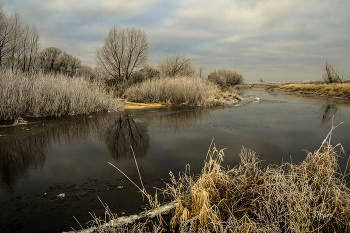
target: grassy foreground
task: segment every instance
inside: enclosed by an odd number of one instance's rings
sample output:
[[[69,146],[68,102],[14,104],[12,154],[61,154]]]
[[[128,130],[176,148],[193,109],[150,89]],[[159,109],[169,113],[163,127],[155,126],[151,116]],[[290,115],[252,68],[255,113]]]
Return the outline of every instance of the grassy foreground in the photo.
[[[208,106],[226,105],[241,99],[236,93],[223,93],[220,91],[218,86],[208,81],[198,77],[163,77],[161,78],[151,79],[135,85],[128,88],[124,94],[124,95],[128,101],[147,103],[157,103],[175,105],[185,105]]]
[[[337,173],[337,155],[334,148],[329,144],[330,134],[323,142],[319,150],[308,154],[307,158],[300,164],[285,163],[280,166],[270,165],[265,170],[261,168],[259,159],[254,152],[243,149],[240,154],[241,161],[239,166],[230,170],[223,168],[220,164],[224,157],[223,150],[218,151],[215,147],[209,153],[201,175],[197,179],[185,173],[177,180],[172,176],[173,184],[168,187],[178,204],[171,221],[172,227],[179,226],[181,231],[210,232],[291,232],[348,232],[350,228],[350,190],[346,185],[342,175]]]
[[[342,84],[338,83],[334,83],[332,84],[293,84],[281,85],[276,87],[268,88],[271,90],[280,90],[285,91],[296,92],[306,94],[313,94],[330,96],[350,99],[350,83],[344,83]]]
[[[306,159],[299,164],[284,163],[280,166],[270,165],[264,169],[260,166],[260,161],[255,153],[243,148],[240,154],[241,163],[233,169],[228,169],[221,166],[224,156],[224,150],[217,150],[215,146],[209,149],[202,172],[199,176],[194,176],[189,173],[189,169],[182,173],[178,179],[170,172],[172,184],[168,184],[165,191],[176,203],[170,214],[170,228],[178,232],[330,232],[350,232],[350,189],[346,186],[345,175],[338,173],[337,154],[336,149],[343,151],[341,145],[331,146],[330,141],[332,130],[323,142],[318,150],[312,153],[308,152]],[[163,226],[160,214],[158,218],[159,223],[149,227],[145,224],[138,224],[128,228],[124,225],[109,224],[107,228],[103,226],[101,220],[95,217],[94,224],[96,232],[161,232]],[[160,208],[156,195],[154,198],[147,194],[142,186],[140,190],[150,200],[150,205],[156,210]],[[107,216],[115,222],[118,217],[110,212],[109,208],[105,206]]]
[[[11,71],[0,70],[0,120],[9,120],[14,119],[20,116],[32,116],[37,117],[70,115],[87,114],[104,110],[119,110],[123,108],[123,103],[109,95],[105,94],[104,88],[104,84],[96,82],[92,83],[81,77],[69,77],[62,75],[50,75],[38,74],[31,76],[20,74],[14,75]]]

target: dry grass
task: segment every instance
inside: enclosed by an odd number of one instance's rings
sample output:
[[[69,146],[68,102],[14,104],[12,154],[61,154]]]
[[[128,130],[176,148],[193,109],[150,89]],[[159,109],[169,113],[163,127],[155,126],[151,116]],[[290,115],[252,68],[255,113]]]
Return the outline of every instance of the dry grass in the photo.
[[[147,221],[142,223],[135,223],[131,225],[129,220],[123,221],[118,221],[123,218],[118,218],[117,214],[113,214],[107,204],[105,204],[99,199],[105,209],[104,218],[97,217],[95,213],[90,213],[92,220],[87,224],[90,226],[88,229],[84,229],[84,228],[75,217],[74,217],[79,224],[81,228],[84,232],[110,233],[146,233],[151,231],[155,233],[162,233],[162,228],[154,224],[150,228]],[[73,228],[72,228],[75,233],[79,232]],[[135,216],[135,220],[139,217]],[[132,220],[134,219],[129,219]]]
[[[123,106],[122,102],[106,94],[104,90],[104,84],[100,83],[91,83],[81,77],[74,77],[70,78],[62,75],[48,75],[38,74],[31,77],[23,74],[19,74],[15,75],[9,71],[0,70],[0,90],[1,94],[0,99],[0,120],[10,120],[22,116],[30,115],[36,117],[86,114],[106,110],[120,110]]]
[[[211,92],[209,97],[207,101],[211,103],[211,106],[215,106],[232,105],[238,103],[241,99],[240,95],[235,91],[231,90],[233,91],[224,91],[226,92],[219,91],[215,91]]]
[[[240,100],[240,96],[236,93],[232,92],[226,92],[224,93],[219,90],[218,86],[208,81],[198,77],[169,77],[165,78],[147,80],[137,85],[131,87],[126,90],[125,95],[128,101],[150,103],[158,103],[172,105],[217,106],[227,105],[238,102]]]
[[[342,84],[338,83],[334,83],[332,84],[292,84],[282,85],[277,88],[277,89],[285,91],[297,92],[301,93],[310,94],[324,95],[331,96],[346,98],[350,98],[350,83],[344,83]]]
[[[341,148],[340,144],[335,147],[330,145],[330,133],[318,150],[313,153],[309,152],[306,159],[300,164],[285,163],[280,166],[270,165],[265,170],[261,168],[259,159],[254,152],[243,149],[240,154],[241,162],[239,166],[232,169],[226,169],[220,165],[224,156],[223,150],[218,151],[214,146],[208,153],[204,167],[199,177],[195,177],[186,172],[181,175],[177,181],[171,173],[172,184],[168,184],[168,191],[178,203],[171,220],[172,227],[179,227],[179,232],[298,232],[345,232],[350,230],[350,190],[346,186],[343,175],[337,173],[337,155],[334,149]]]
[[[158,103],[174,105],[200,105],[211,106],[212,102],[208,100],[211,92],[218,91],[218,87],[215,85],[207,81],[197,77],[176,77],[172,78],[169,77],[157,79],[147,80],[137,85],[131,87],[126,90],[125,95],[128,101],[150,103]]]

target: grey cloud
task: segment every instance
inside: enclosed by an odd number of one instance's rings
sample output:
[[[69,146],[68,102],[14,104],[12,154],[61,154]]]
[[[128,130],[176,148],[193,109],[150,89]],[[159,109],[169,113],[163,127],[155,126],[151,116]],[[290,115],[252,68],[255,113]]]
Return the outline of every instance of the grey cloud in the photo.
[[[266,81],[281,81],[281,77],[285,80],[320,79],[323,63],[327,58],[346,75],[350,73],[350,48],[347,43],[350,39],[350,4],[348,0],[337,0],[333,1],[323,0],[296,1],[282,0],[250,0],[242,1],[222,0],[214,2],[209,0],[161,1],[152,0],[148,1],[137,0],[133,1],[120,0],[116,1],[74,1],[62,0],[42,1],[36,0],[30,1],[10,0],[3,2],[3,7],[11,11],[18,9],[20,13],[28,22],[35,23],[41,36],[43,46],[55,46],[70,53],[77,55],[84,63],[94,64],[94,54],[97,47],[101,46],[108,31],[114,23],[119,28],[130,26],[142,27],[147,33],[150,43],[150,62],[156,63],[166,56],[175,53],[185,54],[192,57],[196,66],[202,64],[206,73],[213,69],[222,67],[234,69],[242,73],[247,81],[257,81],[262,77]]]

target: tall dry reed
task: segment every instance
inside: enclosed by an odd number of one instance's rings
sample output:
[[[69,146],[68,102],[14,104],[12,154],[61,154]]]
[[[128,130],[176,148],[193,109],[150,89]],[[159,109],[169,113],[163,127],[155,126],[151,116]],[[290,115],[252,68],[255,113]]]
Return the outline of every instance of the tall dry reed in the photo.
[[[92,83],[81,77],[69,77],[62,75],[51,75],[37,74],[32,76],[28,76],[24,74],[15,74],[6,70],[0,70],[0,120],[10,120],[22,116],[32,116],[36,117],[86,114],[106,110],[120,110],[123,106],[122,102],[105,93],[104,88],[104,84],[96,82]]]

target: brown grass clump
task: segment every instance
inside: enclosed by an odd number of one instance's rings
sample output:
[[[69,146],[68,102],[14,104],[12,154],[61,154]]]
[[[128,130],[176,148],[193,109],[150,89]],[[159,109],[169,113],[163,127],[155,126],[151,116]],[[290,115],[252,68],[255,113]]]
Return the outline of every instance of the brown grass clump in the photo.
[[[350,230],[350,190],[346,185],[342,174],[337,173],[337,157],[336,148],[341,148],[340,144],[334,147],[330,144],[331,131],[318,150],[313,153],[309,152],[306,159],[300,164],[285,163],[280,166],[270,165],[264,169],[260,166],[260,161],[255,153],[243,148],[240,154],[241,161],[239,166],[232,169],[227,169],[221,166],[224,155],[223,150],[218,151],[215,147],[209,149],[204,167],[199,177],[194,177],[186,170],[177,181],[171,172],[172,184],[168,184],[168,190],[178,204],[173,213],[171,224],[172,228],[179,227],[179,232],[299,232],[344,232]]]
[[[16,118],[21,115],[27,115],[37,117],[87,114],[104,110],[121,110],[123,106],[122,102],[105,93],[104,84],[98,82],[92,83],[81,77],[69,77],[62,75],[56,75],[34,74],[30,76],[23,74],[14,74],[10,71],[2,70],[0,72],[0,120],[10,120]]]
[[[338,83],[334,83],[332,84],[294,84],[282,85],[277,88],[283,91],[299,92],[300,93],[311,94],[323,95],[332,96],[346,98],[350,98],[350,83],[344,83],[342,84]]]

